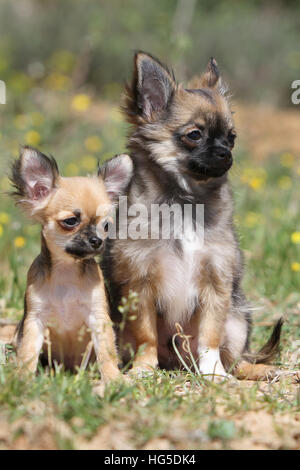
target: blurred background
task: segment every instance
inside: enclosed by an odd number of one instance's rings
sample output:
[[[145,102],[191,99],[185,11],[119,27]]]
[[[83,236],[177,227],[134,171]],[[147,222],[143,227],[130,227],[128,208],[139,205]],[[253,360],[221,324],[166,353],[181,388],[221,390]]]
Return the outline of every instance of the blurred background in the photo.
[[[184,81],[203,71],[210,56],[215,57],[229,86],[239,136],[235,152],[235,163],[231,175],[236,207],[236,224],[239,237],[246,256],[247,271],[245,286],[248,296],[256,304],[263,305],[262,316],[273,317],[289,311],[291,329],[300,316],[300,224],[299,220],[300,146],[300,107],[291,103],[292,82],[300,78],[300,2],[295,0],[252,1],[240,0],[163,0],[159,2],[135,0],[0,0],[0,79],[7,84],[7,104],[0,106],[0,256],[0,316],[20,316],[27,268],[39,249],[39,227],[30,224],[4,193],[10,188],[7,176],[10,160],[18,154],[18,144],[32,145],[57,158],[61,172],[68,176],[91,173],[96,169],[97,163],[125,150],[128,127],[118,109],[124,84],[131,76],[133,52],[138,49],[146,50],[173,67],[178,81]]]
[[[217,58],[237,97],[241,99],[261,100],[284,106],[290,105],[290,84],[300,72],[300,52],[299,47],[300,25],[300,3],[296,0],[249,0],[163,0],[159,3],[136,0],[27,0],[10,1],[2,0],[0,8],[0,72],[2,79],[6,81],[12,93],[23,93],[34,87],[44,87],[61,91],[79,88],[85,84],[105,98],[118,100],[122,84],[130,76],[132,52],[137,49],[150,51],[175,67],[179,80],[198,74],[211,54]]]

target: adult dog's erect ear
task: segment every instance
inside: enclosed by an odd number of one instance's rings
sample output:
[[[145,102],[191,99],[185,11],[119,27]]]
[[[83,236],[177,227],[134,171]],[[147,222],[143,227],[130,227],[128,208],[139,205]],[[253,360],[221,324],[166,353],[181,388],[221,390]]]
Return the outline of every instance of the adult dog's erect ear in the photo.
[[[143,52],[139,52],[135,55],[134,68],[134,74],[132,84],[127,89],[126,103],[123,109],[127,115],[129,120],[134,123],[138,122],[138,117],[147,122],[152,121],[155,116],[160,112],[166,109],[173,95],[176,86],[173,74],[163,65],[159,61],[148,54]]]

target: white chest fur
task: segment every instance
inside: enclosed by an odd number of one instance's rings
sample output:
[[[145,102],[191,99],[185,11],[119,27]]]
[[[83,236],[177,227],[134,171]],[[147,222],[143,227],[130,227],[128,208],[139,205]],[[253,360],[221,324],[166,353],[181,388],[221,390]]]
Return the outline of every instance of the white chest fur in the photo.
[[[177,322],[183,325],[190,317],[193,313],[198,303],[199,293],[198,281],[199,271],[199,260],[203,251],[202,241],[196,236],[192,238],[189,235],[180,240],[181,250],[177,252],[173,248],[169,247],[162,248],[159,254],[159,265],[161,280],[159,291],[158,304],[163,313],[168,324],[172,326]]]
[[[204,238],[201,233],[199,236],[194,232],[192,235],[188,233],[181,240],[181,250],[176,251],[172,246],[161,248],[158,258],[161,282],[158,290],[159,292],[158,304],[163,313],[168,324],[173,327],[176,322],[183,325],[189,320],[198,304],[201,297],[200,284],[201,277],[205,274],[203,271],[208,260],[214,267],[221,276],[226,276],[228,260],[232,257],[231,249],[227,249],[225,243],[222,247],[209,237],[209,233],[205,233]]]
[[[49,282],[45,282],[40,288],[34,288],[30,296],[31,308],[39,318],[45,327],[49,326],[54,329],[60,334],[71,332],[79,329],[84,325],[89,326],[93,318],[95,312],[103,300],[101,291],[98,284],[91,282],[86,282],[83,278],[79,283],[78,274],[74,268],[57,267],[52,273]]]

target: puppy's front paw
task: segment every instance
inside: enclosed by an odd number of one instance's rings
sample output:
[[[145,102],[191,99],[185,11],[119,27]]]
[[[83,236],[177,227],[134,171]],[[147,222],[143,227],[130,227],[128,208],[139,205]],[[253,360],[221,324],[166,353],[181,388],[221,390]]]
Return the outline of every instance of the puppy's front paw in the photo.
[[[102,381],[100,381],[93,386],[92,390],[94,394],[102,398],[104,397],[106,384]]]
[[[231,379],[234,377],[227,373],[224,368],[220,358],[219,349],[205,348],[199,348],[199,352],[200,362],[199,367],[201,374],[206,378],[204,379],[210,380],[216,382],[222,382],[225,380]]]
[[[129,377],[123,374],[119,373],[118,374],[113,377],[115,378],[109,378],[111,379],[105,378],[103,377],[101,380],[94,384],[93,388],[92,389],[94,394],[98,395],[98,396],[102,397],[104,396],[106,387],[113,383],[119,385],[123,383],[127,384],[131,384],[131,381]]]
[[[133,378],[143,378],[151,376],[154,374],[154,369],[148,366],[144,365],[141,365],[137,366],[133,366],[133,368],[127,374]]]
[[[208,380],[212,381],[216,383],[220,383],[226,380],[230,380],[234,378],[231,374],[226,373],[222,364],[220,363],[216,363],[212,370],[211,366],[206,368],[207,367],[200,366],[200,371],[204,378]]]
[[[140,377],[140,378],[153,375],[158,365],[157,353],[155,352],[150,351],[149,353],[145,352],[141,355],[136,357],[133,363],[132,368],[129,372],[130,376]]]
[[[111,382],[119,380],[122,376],[121,372],[120,371],[117,366],[113,365],[112,365],[108,363],[100,367],[101,379],[102,383],[108,384]]]

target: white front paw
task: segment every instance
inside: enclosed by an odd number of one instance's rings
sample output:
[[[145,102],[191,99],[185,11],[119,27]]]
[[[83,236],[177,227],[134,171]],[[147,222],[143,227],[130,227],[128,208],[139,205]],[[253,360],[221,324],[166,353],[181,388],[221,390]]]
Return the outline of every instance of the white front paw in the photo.
[[[220,356],[219,349],[215,349],[206,347],[199,347],[199,366],[201,374],[208,380],[217,381],[222,381],[233,377],[229,374],[227,374],[225,370],[221,361]]]

